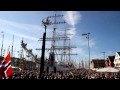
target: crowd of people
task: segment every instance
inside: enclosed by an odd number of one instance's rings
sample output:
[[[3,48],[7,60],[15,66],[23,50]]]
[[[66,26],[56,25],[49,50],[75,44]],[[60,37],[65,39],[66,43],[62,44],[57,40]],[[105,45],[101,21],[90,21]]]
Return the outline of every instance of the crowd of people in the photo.
[[[36,71],[22,70],[24,71],[14,71],[11,77],[8,78],[11,79],[120,79],[120,72],[114,73],[106,73],[108,72],[103,73],[99,73],[95,71],[91,70],[82,69],[78,69],[76,70],[62,71],[57,71],[56,73],[52,72],[46,73],[48,72],[43,72],[42,76],[41,74],[40,76],[40,72]]]

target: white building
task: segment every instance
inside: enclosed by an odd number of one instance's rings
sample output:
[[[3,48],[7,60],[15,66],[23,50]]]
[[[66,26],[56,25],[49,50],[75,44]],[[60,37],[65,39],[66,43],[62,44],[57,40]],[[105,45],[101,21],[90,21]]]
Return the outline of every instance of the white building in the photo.
[[[120,69],[120,52],[116,52],[116,53],[114,61],[115,67],[119,67]]]

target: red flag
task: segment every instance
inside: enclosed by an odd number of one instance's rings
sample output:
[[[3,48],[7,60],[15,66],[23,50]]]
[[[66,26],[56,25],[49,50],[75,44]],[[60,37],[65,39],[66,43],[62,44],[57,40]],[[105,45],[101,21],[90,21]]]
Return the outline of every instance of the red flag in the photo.
[[[4,61],[5,63],[3,56],[0,61],[1,61],[0,64],[0,78],[1,80],[4,74]]]
[[[5,58],[4,71],[4,77],[2,78],[7,79],[8,79],[8,77],[12,75],[12,69],[11,62],[10,51],[7,56]]]
[[[1,80],[4,74],[4,68],[1,64],[0,69],[0,78]]]

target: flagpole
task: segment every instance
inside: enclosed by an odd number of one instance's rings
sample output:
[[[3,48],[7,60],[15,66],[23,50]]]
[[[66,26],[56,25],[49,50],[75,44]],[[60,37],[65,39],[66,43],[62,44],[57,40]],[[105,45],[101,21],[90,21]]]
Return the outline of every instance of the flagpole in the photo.
[[[10,44],[8,47],[7,54],[10,52]]]
[[[13,50],[14,38],[14,33],[13,35],[13,40],[11,50],[11,61],[13,58]],[[12,60],[11,65],[13,65],[13,61]]]
[[[14,33],[13,35],[13,39],[11,51],[11,57],[13,57],[13,50],[14,38]]]
[[[0,32],[3,33],[2,40],[1,52],[1,56],[2,56],[3,46],[4,36],[4,32]]]

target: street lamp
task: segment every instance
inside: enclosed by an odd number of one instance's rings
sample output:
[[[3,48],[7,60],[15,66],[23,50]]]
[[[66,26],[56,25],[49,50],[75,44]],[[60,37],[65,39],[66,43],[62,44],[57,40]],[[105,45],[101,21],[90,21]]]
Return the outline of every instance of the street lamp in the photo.
[[[89,58],[89,70],[90,68],[90,52],[89,39],[89,34],[91,33],[83,33],[82,36],[86,36],[86,37],[88,40],[88,46]]]

